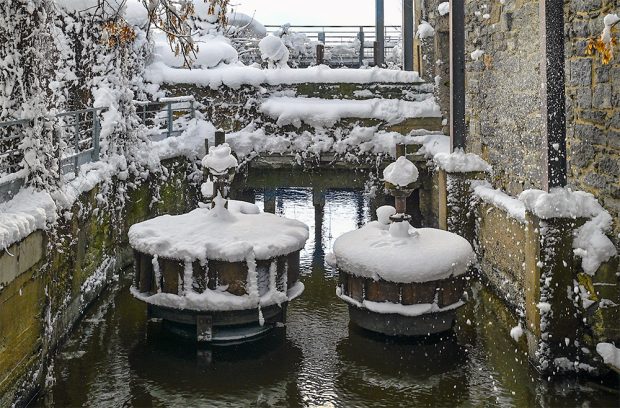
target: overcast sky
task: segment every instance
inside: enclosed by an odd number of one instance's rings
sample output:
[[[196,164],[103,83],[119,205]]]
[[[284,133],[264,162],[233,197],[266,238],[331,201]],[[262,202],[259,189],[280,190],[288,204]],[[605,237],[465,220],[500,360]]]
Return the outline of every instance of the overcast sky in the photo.
[[[375,25],[375,0],[231,0],[231,4],[238,4],[234,8],[238,11],[251,15],[255,14],[255,18],[260,22],[267,25],[278,25],[289,23],[296,25]],[[384,0],[385,6],[385,25],[401,25],[401,0]]]

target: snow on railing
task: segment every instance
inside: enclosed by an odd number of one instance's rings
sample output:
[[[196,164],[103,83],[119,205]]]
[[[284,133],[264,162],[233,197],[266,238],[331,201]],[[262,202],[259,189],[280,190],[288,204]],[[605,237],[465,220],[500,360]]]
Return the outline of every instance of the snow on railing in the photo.
[[[277,35],[285,28],[293,33],[305,34],[308,41],[324,44],[326,51],[325,63],[329,65],[344,66],[356,68],[362,66],[366,62],[374,63],[374,43],[376,39],[376,26],[306,25],[288,25],[284,26],[272,25],[266,25],[268,33]],[[401,40],[401,26],[385,26],[384,36],[385,42],[384,48],[386,52],[399,44]],[[301,66],[311,65],[315,58],[309,57],[301,60]],[[352,45],[357,45],[355,50],[350,49]]]
[[[159,101],[133,101],[136,106],[136,112],[142,123],[151,129],[150,136],[152,140],[157,140],[181,134],[185,128],[178,126],[177,129],[173,128],[176,120],[188,114],[191,120],[196,117],[195,97],[191,96],[167,97],[159,98]]]

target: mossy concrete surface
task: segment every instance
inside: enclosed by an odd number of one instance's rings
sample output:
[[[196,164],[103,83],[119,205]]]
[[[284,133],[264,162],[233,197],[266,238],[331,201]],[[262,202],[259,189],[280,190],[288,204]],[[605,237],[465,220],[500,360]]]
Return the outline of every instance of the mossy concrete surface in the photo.
[[[37,231],[0,254],[0,263],[2,267],[0,287],[0,406],[25,405],[43,384],[49,361],[59,343],[78,320],[87,306],[95,299],[114,275],[131,264],[131,255],[127,247],[127,230],[135,223],[157,215],[182,213],[195,207],[199,198],[199,187],[188,182],[188,176],[193,170],[184,158],[164,161],[167,176],[152,174],[147,181],[130,183],[114,179],[104,188],[99,186],[81,195],[70,210],[62,213],[58,224],[50,231]],[[97,197],[100,193],[109,199],[104,204]],[[119,191],[126,191],[125,195],[119,195]]]

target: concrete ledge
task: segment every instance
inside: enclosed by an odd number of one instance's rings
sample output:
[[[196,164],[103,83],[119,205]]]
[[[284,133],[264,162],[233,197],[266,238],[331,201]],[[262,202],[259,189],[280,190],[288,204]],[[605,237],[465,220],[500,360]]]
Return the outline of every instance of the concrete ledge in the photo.
[[[10,283],[20,275],[28,270],[43,258],[46,241],[43,231],[36,231],[21,241],[12,245],[7,250],[0,252],[0,287],[4,286]]]

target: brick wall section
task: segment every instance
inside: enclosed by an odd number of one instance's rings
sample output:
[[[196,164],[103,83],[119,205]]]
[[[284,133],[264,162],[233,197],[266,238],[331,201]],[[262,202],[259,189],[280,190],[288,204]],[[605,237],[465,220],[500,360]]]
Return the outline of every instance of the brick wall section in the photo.
[[[468,0],[465,6],[466,28],[466,122],[468,126],[467,150],[479,154],[494,167],[494,185],[513,195],[520,193],[523,189],[541,187],[542,134],[540,105],[540,49],[538,0],[507,0],[504,5],[498,2]],[[484,50],[484,55],[475,62],[470,55],[476,49]]]
[[[588,57],[584,54],[588,38],[600,35],[603,27],[603,18],[608,13],[620,13],[620,0],[574,0],[565,2],[566,68],[567,139],[569,166],[569,185],[575,188],[593,193],[615,219],[614,236],[618,244],[620,231],[620,129],[620,55],[616,55],[610,64],[603,66],[599,56]]]

